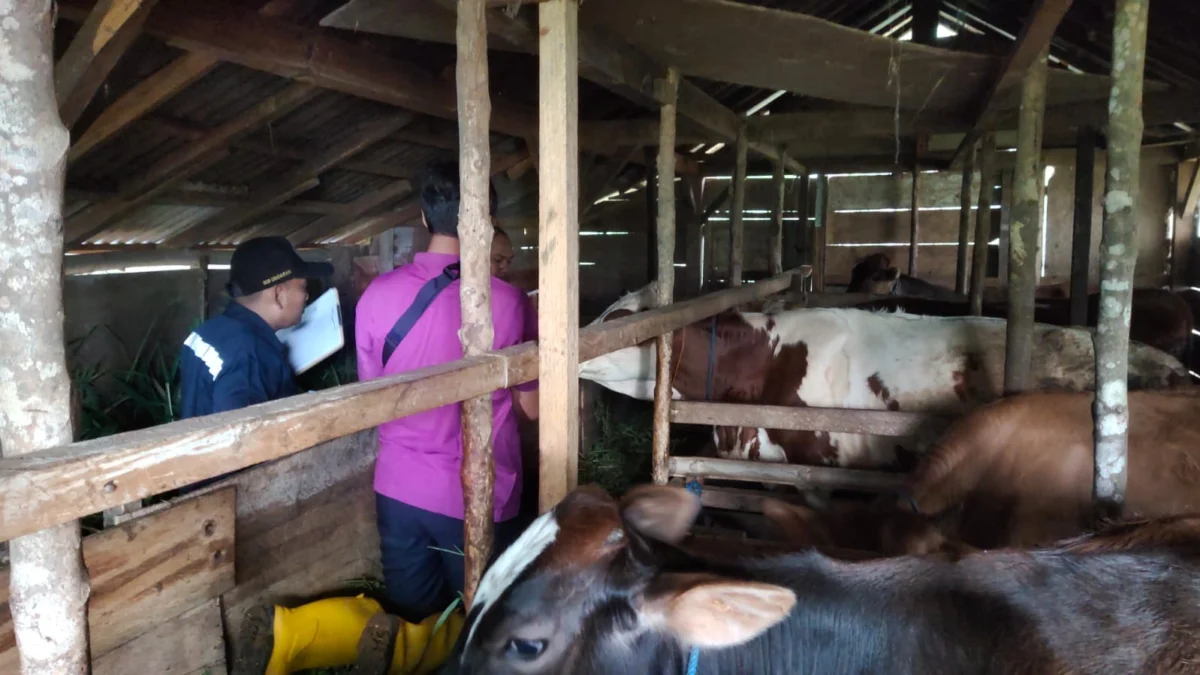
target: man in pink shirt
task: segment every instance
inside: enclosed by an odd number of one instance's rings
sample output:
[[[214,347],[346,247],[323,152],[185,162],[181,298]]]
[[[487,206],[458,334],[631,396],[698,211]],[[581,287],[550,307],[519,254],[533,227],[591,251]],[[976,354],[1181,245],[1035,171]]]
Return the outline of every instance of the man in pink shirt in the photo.
[[[462,448],[460,403],[392,421],[379,427],[379,450],[374,479],[386,597],[402,617],[414,623],[446,608],[464,585],[463,546],[463,494],[460,479]],[[426,169],[419,186],[423,221],[432,235],[427,252],[415,254],[413,262],[373,279],[359,301],[356,310],[356,342],[359,378],[363,381],[461,359],[461,315],[457,275],[460,247],[458,238],[459,176],[457,164],[439,162]],[[532,420],[538,409],[536,383],[493,392],[493,443],[496,473],[494,513],[497,551],[515,538],[522,486],[521,455],[516,408]],[[530,310],[523,292],[494,277],[491,284],[495,350],[536,339],[537,316]],[[497,200],[492,189],[491,210],[494,214]]]

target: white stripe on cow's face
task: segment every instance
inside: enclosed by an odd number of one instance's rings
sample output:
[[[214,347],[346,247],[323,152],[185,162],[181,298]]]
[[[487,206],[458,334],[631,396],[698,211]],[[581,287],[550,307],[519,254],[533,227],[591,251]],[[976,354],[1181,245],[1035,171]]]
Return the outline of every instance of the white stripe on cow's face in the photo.
[[[502,554],[483,576],[474,597],[472,612],[476,607],[479,609],[474,622],[471,626],[465,646],[469,647],[475,631],[485,614],[504,592],[555,540],[560,529],[552,509],[541,516],[531,524],[513,544]]]

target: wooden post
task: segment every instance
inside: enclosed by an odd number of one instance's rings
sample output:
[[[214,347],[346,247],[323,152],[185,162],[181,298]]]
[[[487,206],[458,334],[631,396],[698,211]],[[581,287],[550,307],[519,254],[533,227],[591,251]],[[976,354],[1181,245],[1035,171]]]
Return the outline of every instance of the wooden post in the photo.
[[[539,365],[540,511],[546,511],[558,503],[576,484],[578,455],[579,291],[578,154],[578,0],[548,0],[538,6],[540,40],[539,47],[539,272]]]
[[[658,161],[658,186],[657,243],[658,259],[657,282],[658,306],[666,306],[673,302],[674,280],[674,261],[676,226],[675,199],[675,146],[677,106],[676,102],[680,76],[677,69],[669,67],[663,90],[667,102],[662,105],[660,113],[660,131]],[[652,477],[656,484],[665,485],[669,479],[670,404],[672,399],[671,357],[672,333],[668,332],[656,338],[657,365],[654,397],[652,459]]]
[[[54,93],[52,35],[54,3],[49,0],[30,0],[0,5],[6,77],[0,78],[0,154],[9,183],[0,210],[0,312],[0,451],[7,459],[72,442],[71,385],[65,361],[62,289],[63,248],[62,213],[65,160],[70,138],[59,117]],[[84,675],[89,672],[86,608],[89,586],[81,555],[79,522],[71,522],[9,541],[11,566],[9,606],[23,675]]]
[[[1044,49],[1026,74],[1022,84],[1021,104],[1018,121],[1018,135],[1014,179],[1014,190],[1009,238],[1009,276],[1005,379],[1005,393],[1026,391],[1032,387],[1031,376],[1035,295],[1038,253],[1040,244],[1041,186],[1043,179],[1041,168],[1041,142],[1046,90],[1048,50]]]
[[[974,241],[973,258],[970,277],[969,300],[970,315],[982,316],[982,298],[987,266],[989,242],[992,221],[991,206],[994,189],[996,145],[994,132],[988,132],[983,135],[979,157],[980,175],[980,184]]]
[[[656,278],[658,258],[657,218],[658,214],[656,185],[658,181],[656,163],[657,156],[653,148],[643,148],[645,158],[646,168],[645,204],[646,208],[646,257],[647,283],[651,282]]]
[[[769,273],[772,277],[783,272],[783,239],[786,173],[786,159],[785,150],[780,148],[780,159],[775,162],[773,180],[773,197],[772,226],[770,234],[769,261]]]
[[[809,207],[808,200],[808,174],[799,174],[794,180],[793,186],[797,224],[790,228],[785,227],[783,237],[783,265],[785,269],[793,269],[803,264],[812,264],[809,259],[808,244],[811,238],[808,234],[810,224],[808,220]]]
[[[461,252],[460,296],[462,319],[460,338],[466,358],[491,352],[494,344],[491,304],[490,258],[493,229],[489,207],[490,156],[489,121],[491,109],[488,85],[486,0],[459,0],[457,16],[457,57],[456,74],[459,128],[460,183],[461,194],[458,229]],[[495,470],[492,443],[492,396],[487,394],[462,401],[463,453],[461,471],[464,501],[465,604],[469,606],[490,557],[492,545]]]
[[[1126,483],[1128,409],[1127,404],[1127,381],[1131,299],[1137,250],[1135,205],[1139,198],[1140,156],[1143,132],[1142,101],[1149,0],[1117,0],[1113,34],[1112,87],[1109,102],[1108,149],[1100,264],[1100,307],[1097,329],[1094,335],[1096,367],[1094,497],[1098,517],[1119,517],[1123,507]]]
[[[975,151],[976,143],[971,142],[965,150],[963,162],[963,172],[960,196],[960,213],[956,267],[955,293],[967,294],[969,273],[968,260],[968,249],[970,245],[971,213],[973,180],[975,168]],[[980,246],[980,241],[976,240],[976,246]]]
[[[827,175],[823,174],[818,178],[814,211],[815,218],[813,230],[813,292],[824,292],[825,288],[826,264],[826,247],[829,211],[828,204],[829,180]]]
[[[1088,318],[1088,290],[1090,260],[1096,140],[1096,131],[1088,126],[1079,130],[1077,140],[1074,193],[1074,208],[1070,286],[1070,325],[1086,326]]]
[[[920,172],[914,164],[911,187],[910,202],[910,242],[908,260],[908,275],[913,278],[918,276],[919,215],[919,194]]]
[[[736,142],[736,161],[733,179],[733,202],[731,212],[731,220],[729,262],[730,287],[741,286],[743,277],[743,248],[744,230],[745,186],[747,170],[747,152],[748,148],[746,128],[744,122],[739,127]]]
[[[1009,258],[1007,254],[1010,239],[1009,232],[1011,220],[1011,210],[1014,193],[1014,171],[1010,169],[1005,169],[1000,172],[1000,218],[998,238],[997,275],[1006,285],[1008,280]]]

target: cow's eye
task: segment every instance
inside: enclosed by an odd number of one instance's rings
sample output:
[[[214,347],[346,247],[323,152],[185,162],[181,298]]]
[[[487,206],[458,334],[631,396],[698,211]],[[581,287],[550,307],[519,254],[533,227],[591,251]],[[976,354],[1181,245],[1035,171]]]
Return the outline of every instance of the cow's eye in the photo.
[[[512,657],[524,660],[533,660],[540,656],[546,648],[547,642],[543,640],[527,640],[513,638],[507,643],[505,651],[506,656]]]

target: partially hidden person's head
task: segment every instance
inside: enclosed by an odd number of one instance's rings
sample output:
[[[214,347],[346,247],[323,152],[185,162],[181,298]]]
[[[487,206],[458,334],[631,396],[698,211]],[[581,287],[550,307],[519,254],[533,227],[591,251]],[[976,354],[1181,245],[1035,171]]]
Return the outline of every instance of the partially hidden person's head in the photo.
[[[505,231],[501,227],[495,226],[493,236],[491,254],[491,275],[502,280],[507,280],[509,270],[514,258],[514,250],[510,239]]]
[[[428,164],[420,177],[420,196],[423,221],[431,234],[458,238],[458,218],[461,198],[459,168],[457,162],[439,161]],[[495,188],[489,183],[489,215],[495,217],[498,200]]]
[[[331,277],[333,269],[330,263],[307,262],[301,258],[285,237],[258,237],[239,244],[231,257],[230,278],[227,289],[236,302],[256,313],[275,331],[298,324],[307,301],[307,279]]]

